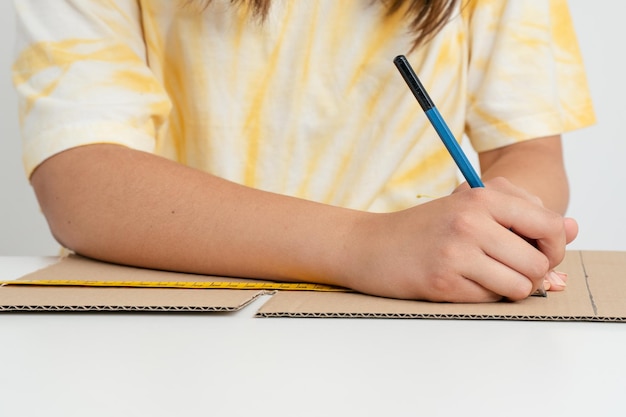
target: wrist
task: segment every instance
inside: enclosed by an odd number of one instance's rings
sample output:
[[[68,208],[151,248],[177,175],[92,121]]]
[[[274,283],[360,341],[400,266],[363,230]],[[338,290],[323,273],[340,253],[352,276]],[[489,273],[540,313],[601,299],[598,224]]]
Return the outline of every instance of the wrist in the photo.
[[[362,291],[364,282],[367,281],[372,264],[379,253],[375,246],[383,237],[376,231],[381,229],[376,226],[385,214],[365,212],[353,212],[348,221],[343,224],[343,229],[340,236],[334,242],[335,247],[328,258],[329,262],[327,266],[329,271],[329,275],[336,285]]]

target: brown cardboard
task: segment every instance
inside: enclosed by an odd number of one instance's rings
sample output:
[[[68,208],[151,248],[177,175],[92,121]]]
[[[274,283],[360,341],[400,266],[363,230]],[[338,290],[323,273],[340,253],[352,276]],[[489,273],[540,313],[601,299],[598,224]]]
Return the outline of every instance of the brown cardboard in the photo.
[[[196,311],[212,312],[217,311],[237,311],[265,292],[260,290],[226,290],[222,289],[206,290],[158,288],[122,288],[14,286],[2,286],[0,290],[0,311],[179,311],[183,312]],[[207,280],[207,276],[137,268],[101,262],[74,255],[70,255],[55,264],[24,276],[19,279],[38,280],[85,280],[108,281],[196,281]],[[219,281],[247,281],[219,276]]]
[[[228,311],[237,311],[255,299],[263,291],[239,290],[216,290],[172,289],[120,288],[56,287],[41,287],[9,286],[1,288],[0,295],[0,311],[174,311],[187,312],[198,311],[205,312]]]
[[[463,304],[435,303],[416,301],[394,300],[354,293],[311,293],[295,294],[287,292],[278,293],[262,306],[257,315],[261,317],[340,317],[468,319],[539,320],[562,321],[626,321],[626,252],[569,251],[558,270],[568,273],[569,277],[566,290],[562,292],[549,292],[547,297],[531,297],[519,302],[507,302],[476,304]]]
[[[477,319],[575,321],[626,321],[626,252],[570,251],[558,269],[569,274],[567,291],[549,293],[548,298],[532,297],[522,301],[479,304],[458,304],[397,300],[354,293],[335,293],[296,291],[278,291],[257,311],[257,317],[330,317]],[[0,288],[0,311],[232,311],[240,309],[266,291],[259,290],[132,288],[56,287],[4,286]],[[72,255],[58,263],[20,278],[31,280],[168,281],[228,281],[257,282],[252,280],[158,271],[103,263]]]

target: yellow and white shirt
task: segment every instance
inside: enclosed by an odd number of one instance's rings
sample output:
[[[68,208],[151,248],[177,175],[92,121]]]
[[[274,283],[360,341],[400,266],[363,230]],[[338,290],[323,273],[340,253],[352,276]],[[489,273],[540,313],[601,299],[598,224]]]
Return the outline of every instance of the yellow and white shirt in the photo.
[[[565,0],[479,0],[464,2],[447,25],[428,43],[412,51],[413,38],[401,13],[386,17],[383,3],[369,0],[274,0],[267,20],[260,24],[245,6],[233,6],[230,0],[214,0],[206,9],[183,0],[16,0],[18,27],[14,80],[19,95],[25,171],[28,175],[45,159],[68,148],[93,143],[115,143],[157,154],[248,186],[336,205],[371,211],[392,211],[417,204],[416,194],[446,195],[457,183],[455,165],[391,61],[397,55],[405,53],[458,140],[466,134],[477,151],[485,151],[523,140],[560,133],[593,123],[594,117],[581,59]]]

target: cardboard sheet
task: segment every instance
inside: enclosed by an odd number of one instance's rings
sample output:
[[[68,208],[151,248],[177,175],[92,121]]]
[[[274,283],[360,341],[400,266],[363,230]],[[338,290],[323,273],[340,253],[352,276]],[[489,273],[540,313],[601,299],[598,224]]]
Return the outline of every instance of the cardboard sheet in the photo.
[[[569,277],[567,288],[564,292],[549,292],[547,297],[531,297],[519,302],[507,302],[476,304],[458,304],[395,300],[354,293],[294,294],[286,292],[278,293],[262,306],[257,315],[261,317],[357,317],[382,318],[483,319],[573,321],[626,321],[626,252],[606,252],[570,251],[558,269],[568,273]]]
[[[260,290],[226,290],[222,289],[206,290],[158,288],[119,288],[24,286],[2,286],[0,290],[0,311],[178,311],[182,312],[197,311],[211,312],[220,311],[237,311],[265,292]],[[207,276],[152,270],[104,263],[74,255],[70,255],[55,264],[19,278],[29,280],[84,280],[107,281],[195,281],[208,280]],[[238,280],[219,276],[219,281]]]
[[[396,300],[355,293],[337,293],[298,291],[278,291],[257,311],[257,317],[317,317],[479,319],[573,321],[626,321],[626,252],[570,251],[558,269],[569,273],[568,290],[561,292],[550,292],[547,298],[531,297],[520,302],[506,302],[482,304],[457,304]],[[136,288],[50,287],[28,286],[2,286],[0,290],[0,311],[234,311],[244,307],[266,291],[253,290]],[[221,281],[258,282],[251,280],[157,271],[110,264],[70,255],[53,265],[20,278],[31,280],[161,281]]]

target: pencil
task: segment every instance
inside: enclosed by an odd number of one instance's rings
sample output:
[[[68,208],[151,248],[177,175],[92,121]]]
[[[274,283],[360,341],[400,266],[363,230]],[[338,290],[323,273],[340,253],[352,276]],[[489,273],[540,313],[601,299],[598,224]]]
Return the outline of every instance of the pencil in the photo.
[[[408,86],[422,108],[428,118],[469,185],[473,188],[485,186],[479,176],[474,169],[456,139],[418,78],[405,56],[401,55],[394,59],[395,64]]]
[[[485,186],[465,154],[443,118],[417,76],[407,59],[404,55],[399,55],[393,61],[402,76],[445,146],[470,187],[475,188]],[[548,296],[542,284],[534,295]]]

